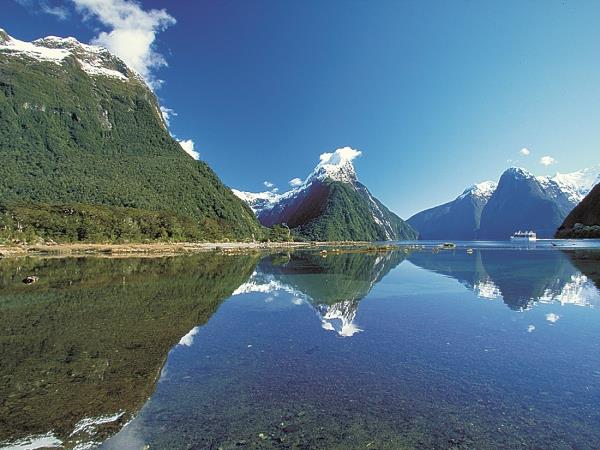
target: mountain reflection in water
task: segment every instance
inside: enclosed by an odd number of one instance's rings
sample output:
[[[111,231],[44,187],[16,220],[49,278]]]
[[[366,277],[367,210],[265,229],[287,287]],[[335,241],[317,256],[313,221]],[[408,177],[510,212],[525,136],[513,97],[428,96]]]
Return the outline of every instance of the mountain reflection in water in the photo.
[[[23,444],[32,436],[39,442],[71,448],[101,444],[107,448],[196,448],[246,445],[257,447],[349,447],[378,442],[383,448],[444,446],[448,439],[463,440],[469,448],[506,442],[485,428],[500,419],[510,425],[510,403],[524,397],[533,405],[519,422],[536,425],[538,408],[556,428],[553,398],[543,396],[544,404],[537,404],[536,389],[549,393],[552,382],[541,378],[530,387],[511,365],[511,358],[520,360],[516,367],[535,366],[527,381],[553,370],[545,361],[562,341],[554,336],[553,347],[548,347],[541,332],[536,344],[543,361],[510,352],[523,346],[521,334],[503,334],[524,316],[541,309],[541,321],[553,329],[564,323],[563,312],[546,309],[551,305],[599,306],[600,253],[596,251],[523,251],[501,250],[462,251],[360,252],[322,254],[313,250],[263,256],[206,254],[163,258],[128,258],[0,259],[0,351],[0,445]],[[505,373],[500,376],[494,362],[475,364],[472,356],[483,338]],[[575,337],[578,319],[588,328],[595,324],[591,317],[571,315],[571,331],[561,337],[566,345]],[[600,375],[600,367],[574,352],[570,364]],[[584,397],[577,397],[576,408],[584,408],[585,420],[596,420]],[[530,316],[520,329],[527,336],[541,325]],[[569,390],[585,389],[597,397],[595,377]],[[581,439],[587,449],[597,434],[589,428]],[[515,424],[511,444],[527,440]],[[464,348],[452,347],[451,333],[460,333]],[[39,282],[26,286],[21,279],[36,274]],[[477,298],[502,300],[507,305],[472,301]],[[593,345],[591,327],[584,342]],[[444,429],[461,429],[446,437]],[[505,385],[517,388],[512,398]],[[538,443],[543,431],[530,439]],[[476,375],[469,380],[462,371]]]
[[[502,299],[509,308],[516,310],[529,309],[537,303],[548,303],[573,304],[581,306],[598,306],[599,298],[596,294],[597,290],[592,280],[583,271],[587,267],[574,265],[572,259],[583,251],[540,251],[490,250],[488,251],[476,251],[471,255],[463,251],[417,252],[410,255],[409,261],[420,267],[455,279],[476,293],[478,297],[489,299]],[[596,255],[592,250],[589,254]]]
[[[169,351],[193,326],[205,323],[222,301],[250,276],[258,260],[257,256],[224,256],[204,254],[189,257],[147,258],[84,258],[46,259],[32,258],[0,260],[0,422],[0,448],[9,442],[25,444],[33,438],[39,443],[61,443],[68,448],[88,442],[100,442],[127,422],[153,392],[157,377]],[[33,274],[39,277],[39,281],[31,285],[22,284],[23,277]]]
[[[144,447],[163,449],[212,448],[523,448],[594,449],[600,441],[600,363],[596,350],[600,345],[599,294],[591,274],[597,273],[598,261],[591,256],[556,250],[467,250],[323,254],[307,251],[266,256],[204,326],[194,327],[170,354],[154,394],[131,423],[102,445],[106,450]],[[476,298],[503,300],[489,303]]]
[[[405,254],[401,252],[375,253],[348,253],[326,256],[313,252],[299,252],[293,255],[270,256],[263,258],[249,280],[237,289],[233,295],[257,292],[277,296],[279,291],[290,293],[295,297],[294,301],[298,304],[305,302],[313,307],[321,322],[323,329],[333,331],[342,336],[349,337],[362,331],[355,322],[359,301],[366,296],[374,285],[390,271],[404,260]]]

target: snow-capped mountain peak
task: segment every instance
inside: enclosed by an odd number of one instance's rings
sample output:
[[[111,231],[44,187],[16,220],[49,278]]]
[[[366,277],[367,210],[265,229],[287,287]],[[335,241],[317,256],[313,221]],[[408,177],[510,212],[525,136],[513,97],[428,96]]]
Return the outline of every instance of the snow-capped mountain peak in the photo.
[[[464,191],[459,198],[463,198],[470,195],[478,198],[485,199],[489,199],[497,188],[497,183],[492,181],[483,181],[485,182],[478,183],[471,186]]]
[[[557,173],[551,178],[567,196],[572,201],[575,203],[579,203],[591,190],[596,184],[600,183],[600,164],[591,168],[584,169],[570,173]]]
[[[233,193],[248,204],[253,210],[262,224],[268,227],[278,224],[286,224],[292,231],[315,240],[392,240],[417,238],[416,232],[400,218],[374,197],[364,185],[358,181],[352,160],[361,155],[360,151],[347,147],[320,155],[320,160],[313,171],[301,182],[294,178],[294,188],[280,195],[273,191],[257,193],[242,192],[234,189]]]
[[[250,192],[240,191],[236,189],[232,189],[232,192],[239,198],[247,204],[256,213],[263,210],[272,208],[276,204],[277,204],[281,197],[281,195],[275,192],[271,191],[267,191],[255,193]]]
[[[120,59],[102,47],[82,43],[72,37],[63,38],[54,36],[45,37],[29,42],[19,40],[8,35],[4,30],[0,29],[0,54],[5,54],[29,58],[38,61],[52,62],[61,65],[67,57],[75,57],[82,70],[92,76],[104,76],[128,81],[130,74],[142,81],[141,77],[130,68]]]
[[[507,175],[512,175],[513,177],[518,179],[520,178],[531,179],[536,178],[532,173],[523,168],[519,167],[510,167],[503,173]]]
[[[293,197],[310,186],[313,181],[323,181],[328,180],[354,184],[357,180],[356,174],[352,160],[361,155],[361,151],[346,147],[337,149],[333,152],[324,153],[320,155],[320,161],[308,177],[299,185],[284,193],[280,194],[274,191],[267,191],[254,193],[232,189],[234,194],[249,205],[253,211],[257,214],[266,209],[271,209],[278,203],[283,200]]]
[[[600,165],[594,167],[584,169],[570,173],[557,173],[553,176],[536,176],[522,168],[512,167],[506,170],[504,174],[511,175],[518,179],[523,179],[534,180],[538,182],[542,189],[554,198],[561,197],[565,198],[571,203],[576,204],[580,202],[594,186],[600,182]]]
[[[321,154],[319,163],[307,180],[314,178],[321,180],[328,179],[334,181],[338,181],[348,183],[354,183],[357,179],[355,170],[352,161],[363,153],[358,150],[353,149],[350,147],[344,147],[336,150],[334,152]]]

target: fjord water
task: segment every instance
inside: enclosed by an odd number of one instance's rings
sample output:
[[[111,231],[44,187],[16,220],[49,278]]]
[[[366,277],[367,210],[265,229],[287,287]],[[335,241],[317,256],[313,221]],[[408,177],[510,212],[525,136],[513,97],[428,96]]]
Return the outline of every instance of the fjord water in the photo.
[[[468,253],[464,250],[329,254],[308,251],[264,256],[203,255],[153,259],[33,259],[0,261],[2,336],[0,442],[14,443],[28,436],[50,436],[69,448],[94,442],[107,449],[134,448],[168,449],[217,448],[597,448],[600,444],[600,291],[600,250],[563,251],[544,247],[540,249],[488,248]],[[39,282],[28,287],[20,282],[29,273],[39,274]]]

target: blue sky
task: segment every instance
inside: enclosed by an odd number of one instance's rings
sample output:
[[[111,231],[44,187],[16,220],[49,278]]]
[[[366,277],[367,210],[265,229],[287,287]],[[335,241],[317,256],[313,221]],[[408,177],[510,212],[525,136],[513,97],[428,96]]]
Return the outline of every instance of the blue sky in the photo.
[[[139,62],[153,82],[162,105],[178,114],[170,119],[170,131],[180,139],[191,139],[202,159],[209,163],[227,185],[244,190],[264,190],[263,181],[270,181],[283,192],[291,178],[306,176],[318,162],[320,154],[346,145],[363,151],[355,163],[360,178],[388,207],[405,218],[422,209],[450,200],[472,183],[496,178],[510,165],[520,165],[537,174],[572,171],[600,163],[600,1],[538,1],[295,1],[289,0],[211,1],[144,1],[135,5],[129,0],[4,0],[1,27],[18,39],[29,40],[47,35],[74,36],[83,42],[104,41]],[[539,159],[549,155],[554,164],[542,165]],[[134,12],[114,17],[114,10]],[[528,157],[519,153],[522,148],[530,149]],[[135,39],[125,39],[130,28]]]

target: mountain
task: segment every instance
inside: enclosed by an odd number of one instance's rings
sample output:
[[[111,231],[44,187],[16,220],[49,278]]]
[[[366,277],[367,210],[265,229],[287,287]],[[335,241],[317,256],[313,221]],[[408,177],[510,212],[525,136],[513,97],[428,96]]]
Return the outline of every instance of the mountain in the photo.
[[[80,204],[106,206],[102,214],[127,213],[123,208],[133,208],[137,211],[166,212],[174,215],[176,221],[193,218],[200,239],[245,239],[262,230],[249,208],[230,192],[206,163],[192,159],[169,133],[156,98],[143,79],[118,58],[104,48],[82,44],[73,38],[48,37],[30,42],[19,41],[0,29],[0,200],[9,205],[15,203],[60,205],[57,211],[77,211]],[[71,215],[53,211],[64,221],[73,221]],[[143,229],[143,221],[137,223]]]
[[[552,179],[574,204],[581,202],[600,181],[600,166],[593,166],[595,167],[583,169],[572,173],[563,174],[557,173]]]
[[[555,231],[575,205],[572,199],[555,180],[547,177],[536,177],[523,169],[517,168],[510,168],[502,174],[497,188],[489,200],[482,212],[479,237],[483,239],[506,239],[517,230],[534,230],[540,238],[551,238]]]
[[[556,237],[563,238],[600,238],[600,183],[571,211],[556,233]]]
[[[418,230],[420,239],[444,239],[449,238],[463,240],[469,240],[476,239],[480,226],[480,220],[483,209],[494,192],[497,186],[493,181],[486,181],[467,188],[461,195],[452,201],[436,207],[425,210],[410,217],[407,221],[414,229]]]
[[[600,165],[599,166],[565,174],[558,173],[551,177],[534,175],[521,168],[510,168],[503,173],[498,183],[484,182],[470,187],[454,200],[445,204],[419,212],[406,221],[418,231],[421,239],[458,239],[462,240],[479,239],[505,240],[517,230],[535,230],[540,238],[549,238],[567,215],[600,180]]]
[[[360,155],[359,151],[347,147],[321,155],[321,160],[311,174],[298,186],[282,195],[274,192],[252,193],[233,190],[236,195],[243,200],[253,209],[261,223],[266,226],[272,226],[276,224],[286,224],[295,235],[312,240],[330,241],[341,240],[367,240],[365,241],[414,239],[418,236],[413,229],[372,195],[366,187],[358,181],[352,160]]]

